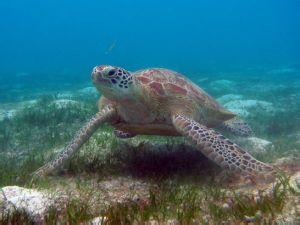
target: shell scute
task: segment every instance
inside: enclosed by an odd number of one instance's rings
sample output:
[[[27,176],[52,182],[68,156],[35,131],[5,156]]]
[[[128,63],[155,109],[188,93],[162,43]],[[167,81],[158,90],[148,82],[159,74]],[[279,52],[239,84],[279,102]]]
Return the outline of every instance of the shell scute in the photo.
[[[146,77],[150,78],[151,77],[152,79],[159,78],[163,78],[167,79],[166,78],[164,74],[161,70],[162,69],[148,69],[143,72],[143,76]]]
[[[151,82],[149,85],[150,87],[156,94],[161,95],[165,95],[165,92],[163,87],[161,83],[155,82]]]
[[[186,89],[179,86],[175,84],[169,83],[165,83],[167,84],[164,84],[165,89],[169,92],[176,94],[181,94],[185,95],[187,94],[187,90]]]
[[[198,89],[195,88],[192,84],[188,84],[187,87],[191,95],[197,99],[202,102],[205,102],[206,99],[204,95],[200,94]]]
[[[185,99],[195,100],[197,104],[210,108],[216,111],[223,109],[218,103],[203,90],[197,86],[191,81],[182,75],[174,71],[166,69],[156,68],[153,68],[144,70],[137,71],[136,75],[137,78],[146,89],[153,91],[153,94],[166,97],[174,95],[175,96],[181,95],[186,97]]]
[[[136,78],[138,79],[138,80],[144,84],[147,84],[151,82],[152,81],[148,78],[143,76],[140,76]]]
[[[156,77],[153,79],[157,82],[163,83],[167,81],[167,79],[163,77]]]
[[[187,81],[181,78],[179,78],[175,80],[175,83],[180,86],[182,87],[187,86]]]

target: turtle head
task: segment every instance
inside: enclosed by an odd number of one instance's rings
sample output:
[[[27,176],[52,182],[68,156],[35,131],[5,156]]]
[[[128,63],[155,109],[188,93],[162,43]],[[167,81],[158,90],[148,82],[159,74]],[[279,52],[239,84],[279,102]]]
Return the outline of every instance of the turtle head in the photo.
[[[102,66],[97,66],[93,68],[92,75],[92,79],[94,84],[99,91],[106,97],[113,100],[122,99],[130,97],[132,93],[133,85],[133,75],[127,71],[119,67],[112,66],[108,65],[100,65]]]

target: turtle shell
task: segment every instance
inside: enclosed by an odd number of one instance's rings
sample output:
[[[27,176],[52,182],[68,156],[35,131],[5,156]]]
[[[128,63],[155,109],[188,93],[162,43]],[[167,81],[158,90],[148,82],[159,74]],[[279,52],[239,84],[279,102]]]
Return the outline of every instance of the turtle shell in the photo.
[[[176,96],[180,96],[186,98],[190,98],[194,100],[199,106],[203,106],[207,108],[213,109],[222,113],[230,113],[232,118],[235,115],[230,112],[226,110],[215,100],[202,89],[187,78],[181,74],[171,70],[159,68],[154,68],[152,69],[141,70],[134,73],[135,76],[140,83],[151,90],[154,94],[161,97]]]

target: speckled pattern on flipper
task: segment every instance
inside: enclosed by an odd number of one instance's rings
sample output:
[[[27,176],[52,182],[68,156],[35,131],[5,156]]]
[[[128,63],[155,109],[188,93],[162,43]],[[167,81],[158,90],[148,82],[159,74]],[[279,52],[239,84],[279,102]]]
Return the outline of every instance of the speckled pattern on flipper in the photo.
[[[105,122],[107,122],[112,119],[115,115],[116,113],[115,111],[112,107],[108,106],[101,111],[97,113],[94,117],[89,120],[84,127],[79,130],[73,139],[68,145],[68,146],[59,153],[54,160],[46,164],[42,167],[35,171],[33,175],[39,176],[43,176],[48,174],[50,173],[63,164],[63,162],[67,160],[73,154],[83,145],[99,126]]]
[[[228,169],[232,171],[243,172],[254,174],[257,172],[262,172],[273,171],[272,167],[259,161],[255,159],[248,153],[241,148],[236,144],[233,143],[222,135],[217,132],[202,125],[182,115],[177,115],[173,117],[173,121],[175,128],[185,136],[189,137],[194,144],[199,147],[200,150],[203,154],[223,168]]]

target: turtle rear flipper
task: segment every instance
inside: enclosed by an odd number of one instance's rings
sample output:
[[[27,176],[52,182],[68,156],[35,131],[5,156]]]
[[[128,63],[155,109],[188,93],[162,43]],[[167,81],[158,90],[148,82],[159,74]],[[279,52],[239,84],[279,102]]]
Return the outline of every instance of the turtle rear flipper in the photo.
[[[273,168],[269,165],[264,163],[257,160],[244,150],[236,144],[232,142],[219,133],[200,124],[189,118],[184,115],[177,115],[172,117],[174,126],[181,134],[190,138],[190,139],[198,148],[203,154],[223,168],[235,172],[243,172],[246,174],[253,174],[269,172],[273,173]]]
[[[246,136],[250,136],[254,133],[253,132],[250,126],[244,121],[238,118],[235,118],[228,120],[222,123],[222,124],[220,127],[233,133],[234,134],[241,136],[248,137]]]
[[[57,168],[63,164],[66,160],[70,158],[70,156],[76,152],[91,136],[103,123],[108,122],[114,119],[116,113],[115,109],[109,106],[108,106],[99,112],[91,119],[86,124],[86,125],[79,130],[73,139],[68,145],[68,146],[61,151],[56,157],[53,161],[49,162],[43,166],[33,173],[34,176],[44,176],[52,172]]]

